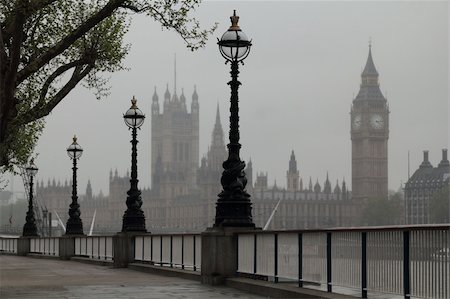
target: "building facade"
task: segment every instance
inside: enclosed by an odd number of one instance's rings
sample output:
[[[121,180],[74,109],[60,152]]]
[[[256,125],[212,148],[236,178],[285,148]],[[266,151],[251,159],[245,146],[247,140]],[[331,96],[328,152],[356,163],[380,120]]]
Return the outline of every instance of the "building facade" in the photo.
[[[322,185],[317,178],[314,185],[312,178],[301,173],[293,149],[288,160],[285,187],[275,184],[269,187],[268,173],[254,172],[254,165],[250,160],[245,170],[248,179],[247,192],[251,195],[254,222],[259,227],[266,226],[271,229],[292,229],[354,226],[359,224],[358,214],[361,210],[361,198],[387,195],[387,164],[388,116],[389,112],[386,100],[379,89],[377,72],[373,63],[371,49],[363,74],[360,92],[353,102],[351,116],[352,162],[352,182],[357,191],[357,196],[348,190],[345,180],[332,185],[327,172]],[[222,165],[228,155],[218,106],[212,131],[210,147],[199,162],[199,97],[195,86],[191,97],[190,112],[183,89],[179,97],[175,85],[172,94],[167,86],[160,109],[160,99],[155,89],[152,98],[151,127],[151,188],[142,190],[143,209],[149,231],[201,231],[213,225],[215,216],[215,208],[217,197],[221,190],[220,178],[223,170]],[[90,183],[86,190],[86,195],[80,197],[80,204],[86,233],[95,215],[94,232],[116,232],[120,230],[123,214],[126,208],[125,201],[130,184],[129,174],[119,175],[117,171],[110,171],[108,196],[92,194]],[[49,211],[56,210],[64,224],[67,219],[67,212],[70,201],[70,184],[65,184],[63,188],[54,183],[45,185],[41,182],[37,189],[38,196]],[[268,222],[272,213],[272,221]]]
[[[351,112],[352,169],[352,195],[354,199],[361,200],[365,200],[371,198],[386,198],[388,195],[388,149],[389,127],[389,109],[387,101],[381,92],[378,80],[379,75],[375,67],[372,56],[371,47],[369,45],[369,52],[366,64],[361,76],[360,90],[352,103]]]
[[[405,185],[406,220],[407,224],[425,224],[434,222],[430,214],[430,206],[431,200],[434,195],[450,185],[450,164],[447,155],[447,149],[442,149],[442,159],[437,167],[433,167],[429,160],[429,155],[428,151],[424,151],[423,160],[420,166],[409,179]],[[450,210],[447,210],[448,214],[450,214]],[[447,201],[447,207],[450,205]],[[450,198],[446,199],[450,202]]]

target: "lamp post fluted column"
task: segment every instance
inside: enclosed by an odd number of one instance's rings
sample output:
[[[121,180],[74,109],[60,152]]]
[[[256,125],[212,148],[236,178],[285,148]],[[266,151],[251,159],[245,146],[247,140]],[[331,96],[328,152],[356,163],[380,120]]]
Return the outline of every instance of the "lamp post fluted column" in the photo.
[[[29,193],[28,210],[26,214],[26,222],[23,228],[23,236],[38,236],[35,215],[34,216],[33,201],[33,179],[36,174],[38,170],[38,169],[34,164],[33,158],[30,162],[30,165],[26,168],[26,172],[29,177],[30,182],[29,183]]]
[[[239,65],[249,54],[251,43],[238,25],[239,18],[234,10],[234,15],[230,18],[232,25],[223,35],[221,39],[218,43],[221,54],[228,62],[231,62],[231,81],[227,83],[231,87],[230,108],[230,125],[228,151],[228,158],[223,164],[224,169],[221,179],[223,190],[218,196],[216,207],[216,214],[214,227],[255,227],[252,218],[252,206],[250,196],[246,191],[247,179],[244,170],[245,164],[240,158],[240,151],[241,145],[239,142],[240,138],[239,129],[239,108],[238,89],[241,84],[238,80],[239,70]]]
[[[126,201],[127,209],[123,215],[122,232],[146,232],[145,219],[145,215],[141,208],[142,204],[141,192],[138,188],[137,169],[137,146],[138,142],[137,137],[137,130],[143,123],[145,116],[136,105],[137,101],[133,96],[131,108],[125,113],[124,118],[126,124],[132,131],[132,138],[131,142],[132,146],[131,172],[130,187]]]
[[[68,147],[67,151],[69,156],[73,160],[73,164],[72,171],[73,169],[72,192],[72,201],[69,207],[69,212],[68,210],[69,218],[67,221],[66,228],[66,235],[83,235],[83,226],[81,218],[80,206],[78,202],[77,189],[77,160],[81,157],[83,150],[78,144],[76,136],[74,136],[72,144]]]

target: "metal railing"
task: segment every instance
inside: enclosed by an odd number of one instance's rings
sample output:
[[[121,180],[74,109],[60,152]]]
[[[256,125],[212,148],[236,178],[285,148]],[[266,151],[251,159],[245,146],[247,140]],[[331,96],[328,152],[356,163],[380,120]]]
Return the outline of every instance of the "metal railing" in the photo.
[[[114,253],[113,242],[113,236],[84,236],[82,237],[75,237],[75,255],[77,256],[86,257],[94,259],[105,260],[113,260]]]
[[[47,255],[59,256],[59,238],[57,237],[39,237],[35,238],[30,238],[30,253],[38,254]]]
[[[188,270],[199,271],[201,268],[201,238],[200,234],[179,234],[169,235],[165,234],[157,235],[154,234],[150,235],[141,235],[135,237],[134,257],[135,261],[151,263],[151,264],[156,265],[179,268]]]
[[[389,294],[403,296],[407,298],[450,298],[450,225],[445,225],[427,226],[408,226],[371,228],[291,231],[248,231],[238,233],[238,274],[249,277],[271,280],[275,282],[295,282],[301,287],[314,288],[336,293],[359,294],[364,298],[373,294]]]
[[[17,251],[17,244],[18,238],[14,237],[1,237],[0,240],[0,252],[15,253],[16,255]]]

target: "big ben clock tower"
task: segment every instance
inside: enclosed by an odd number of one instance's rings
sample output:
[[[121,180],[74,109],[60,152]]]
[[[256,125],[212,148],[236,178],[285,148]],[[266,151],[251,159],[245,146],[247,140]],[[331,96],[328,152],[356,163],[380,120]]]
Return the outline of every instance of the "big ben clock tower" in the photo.
[[[382,198],[387,197],[388,191],[388,149],[389,127],[389,109],[387,101],[380,90],[378,79],[378,73],[373,62],[371,50],[371,46],[369,44],[369,52],[366,64],[361,76],[361,83],[359,93],[353,101],[351,111],[352,168],[352,197],[355,199]]]

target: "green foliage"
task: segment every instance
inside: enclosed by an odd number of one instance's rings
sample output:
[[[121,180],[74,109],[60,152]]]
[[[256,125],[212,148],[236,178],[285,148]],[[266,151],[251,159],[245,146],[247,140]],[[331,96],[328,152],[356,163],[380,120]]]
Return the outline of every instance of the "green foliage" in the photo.
[[[392,194],[389,198],[372,198],[367,201],[364,206],[362,213],[362,221],[363,225],[371,226],[392,225],[403,223],[403,196],[401,192],[397,192]]]
[[[450,223],[450,188],[448,184],[439,191],[435,193],[430,197],[429,210],[430,223]]]
[[[17,166],[27,162],[44,127],[44,117],[50,113],[72,89],[80,83],[92,90],[99,100],[109,92],[108,80],[103,74],[122,70],[126,67],[122,63],[129,50],[129,45],[124,43],[124,36],[129,28],[131,13],[144,13],[160,23],[162,28],[175,30],[186,43],[187,47],[194,50],[204,46],[208,35],[212,33],[216,25],[207,30],[201,30],[197,20],[187,15],[199,5],[200,0],[159,0],[153,1],[133,0],[0,0],[0,128],[0,172],[11,171]]]

